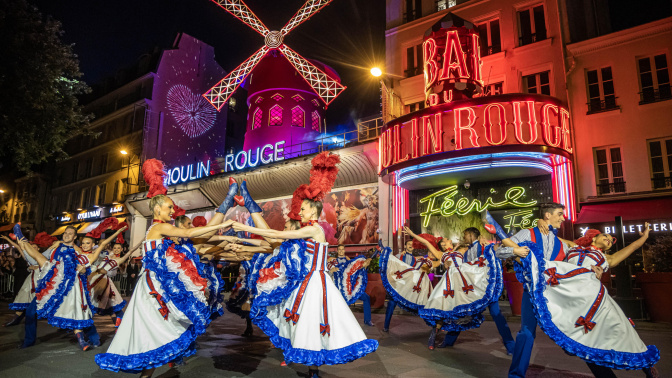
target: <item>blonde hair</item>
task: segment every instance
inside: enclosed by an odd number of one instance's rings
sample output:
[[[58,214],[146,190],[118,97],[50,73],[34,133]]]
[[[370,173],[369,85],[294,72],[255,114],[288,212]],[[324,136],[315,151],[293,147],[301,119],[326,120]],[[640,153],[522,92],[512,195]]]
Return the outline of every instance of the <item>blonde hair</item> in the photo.
[[[165,201],[168,197],[165,195],[156,195],[150,199],[149,206],[150,210],[154,215],[154,209],[158,204],[158,206],[162,206]]]

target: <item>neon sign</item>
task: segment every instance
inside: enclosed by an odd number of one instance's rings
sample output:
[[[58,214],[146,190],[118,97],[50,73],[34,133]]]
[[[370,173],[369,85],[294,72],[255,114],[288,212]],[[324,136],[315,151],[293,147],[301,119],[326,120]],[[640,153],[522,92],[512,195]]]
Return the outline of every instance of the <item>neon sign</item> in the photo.
[[[102,210],[103,209],[98,209],[96,210],[86,211],[78,214],[77,217],[78,220],[82,220],[87,219],[100,217]]]
[[[123,211],[123,205],[119,204],[120,205],[116,205],[112,207],[111,207],[109,211],[111,215],[112,214],[117,213]]]
[[[658,223],[649,223],[652,232],[672,232],[672,222],[660,222]],[[635,224],[623,225],[622,229],[624,234],[629,234],[643,232],[644,228],[644,224],[642,223]],[[613,235],[616,231],[616,226],[604,226],[603,228],[604,232]],[[588,226],[586,227],[579,227],[580,232],[583,237],[587,230],[592,228]]]
[[[531,228],[536,227],[538,219],[534,218],[533,210],[529,209],[528,210],[524,210],[511,214],[509,214],[503,217],[505,221],[509,222],[504,226],[508,232],[514,229],[527,229]]]
[[[427,227],[432,216],[438,214],[444,217],[449,217],[455,214],[464,215],[473,211],[480,212],[491,208],[512,207],[530,207],[536,205],[537,201],[522,202],[518,201],[525,196],[525,189],[522,187],[512,187],[507,190],[502,201],[496,202],[489,196],[484,203],[477,199],[470,200],[465,197],[461,197],[456,202],[453,198],[458,194],[458,185],[453,185],[421,199],[420,203],[428,203],[426,210],[420,214],[423,218],[423,227]],[[443,195],[443,201],[439,207],[435,207],[436,200]],[[494,189],[490,189],[491,194],[495,192]]]
[[[66,222],[71,220],[71,219],[70,215],[66,215],[61,217],[60,218],[60,222]]]
[[[166,186],[173,185],[210,176],[210,163],[209,159],[206,163],[200,162],[195,165],[191,164],[173,168],[168,170],[165,180]]]
[[[225,158],[225,173],[250,167],[255,167],[261,164],[266,164],[279,161],[284,160],[284,149],[282,146],[287,142],[283,141],[280,141],[274,144],[267,144],[262,147],[257,147],[255,155],[252,153],[252,149],[244,150],[239,151],[237,154],[227,154]]]

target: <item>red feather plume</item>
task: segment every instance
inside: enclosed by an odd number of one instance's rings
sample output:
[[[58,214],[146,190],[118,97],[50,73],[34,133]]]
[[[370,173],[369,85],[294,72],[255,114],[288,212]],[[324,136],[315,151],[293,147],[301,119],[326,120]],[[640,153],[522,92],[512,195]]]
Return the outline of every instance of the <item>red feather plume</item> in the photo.
[[[592,243],[592,239],[602,233],[599,230],[595,229],[590,229],[585,232],[584,236],[574,241],[577,245],[584,247],[589,247]]]
[[[162,162],[156,159],[148,159],[143,164],[142,169],[142,173],[145,181],[149,186],[147,198],[151,198],[157,195],[163,194],[164,196],[167,192],[164,182],[164,177],[167,175],[164,171],[164,166]]]
[[[340,162],[340,156],[326,151],[315,156],[311,162],[313,167],[310,171],[310,184],[302,184],[294,191],[291,208],[289,215],[290,219],[301,220],[299,215],[301,204],[304,199],[310,199],[316,201],[322,201],[326,195],[330,192],[336,180],[339,169],[335,166]]]
[[[110,217],[103,220],[98,226],[88,233],[85,236],[90,237],[97,239],[101,238],[103,232],[109,229],[115,229],[119,223],[117,219],[113,217]]]
[[[117,226],[112,229],[115,230],[119,230],[126,226],[126,228],[127,230],[129,226],[127,222],[119,222]],[[119,234],[118,234],[115,242],[119,244],[122,244],[126,241],[125,240],[123,236],[123,232]]]
[[[192,219],[192,225],[195,227],[200,227],[205,226],[207,225],[207,221],[205,217],[201,216],[197,216]]]
[[[53,242],[57,240],[57,238],[50,235],[45,232],[39,232],[35,237],[33,241],[34,244],[41,248],[47,248],[53,244]]]
[[[418,236],[428,241],[438,250],[440,250],[439,245],[439,244],[442,239],[441,237],[436,237],[433,235],[422,233],[424,234],[419,234]],[[426,249],[426,246],[415,239],[413,239],[413,248],[416,249]]]
[[[178,217],[186,214],[186,210],[181,208],[176,204],[173,202],[174,208],[173,206],[174,212],[171,219],[175,220]]]

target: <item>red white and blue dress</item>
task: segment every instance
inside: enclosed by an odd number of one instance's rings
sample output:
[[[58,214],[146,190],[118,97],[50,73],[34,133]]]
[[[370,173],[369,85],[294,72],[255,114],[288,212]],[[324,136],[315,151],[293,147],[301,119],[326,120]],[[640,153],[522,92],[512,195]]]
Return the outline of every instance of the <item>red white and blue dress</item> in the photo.
[[[393,255],[391,248],[385,247],[381,253],[380,262],[381,280],[387,292],[394,301],[405,310],[416,313],[428,303],[432,289],[432,285],[427,273],[421,269],[424,265],[431,268],[432,264],[430,259],[424,258],[417,258],[414,266],[409,265]]]
[[[111,315],[121,310],[125,307],[126,303],[113,281],[118,271],[119,266],[116,260],[105,256],[102,261],[96,265],[91,266],[94,273],[89,277],[89,283],[91,303],[94,307],[97,314],[102,315]],[[101,284],[102,289],[100,289],[96,293],[96,285]],[[99,270],[105,270],[105,273],[97,272]],[[104,287],[100,282],[106,281]]]
[[[22,311],[26,310],[34,298],[35,296],[35,290],[38,284],[39,272],[38,270],[28,269],[29,274],[24,281],[13,302],[9,304],[9,309],[16,311]],[[27,258],[28,266],[37,266],[30,262]]]
[[[355,360],[375,351],[378,346],[378,341],[367,338],[343,297],[337,289],[328,273],[327,266],[328,244],[317,242],[311,239],[303,240],[286,240],[266,263],[268,267],[261,270],[256,285],[256,294],[251,313],[252,321],[268,335],[275,346],[282,349],[286,363],[297,363],[312,366],[342,364]]]
[[[144,369],[158,367],[171,362],[176,362],[195,353],[194,342],[198,336],[204,333],[209,322],[211,311],[208,303],[207,290],[208,282],[199,274],[197,253],[191,246],[184,244],[177,244],[167,238],[161,239],[146,240],[143,245],[143,269],[139,274],[136,286],[118,330],[106,353],[96,355],[95,361],[103,369],[114,371],[140,372]]]
[[[333,279],[336,286],[342,294],[348,305],[355,303],[358,299],[366,290],[368,278],[366,269],[362,267],[366,260],[365,256],[360,256],[350,260],[342,259],[336,259],[332,260],[332,264],[328,266],[328,271],[333,267],[339,269],[333,273]]]
[[[479,327],[483,321],[482,313],[492,301],[500,297],[502,287],[500,267],[491,246],[488,246],[482,255],[470,262],[463,261],[464,257],[461,253],[451,251],[443,254],[442,259],[442,265],[449,259],[452,263],[439,282],[434,288],[427,303],[419,310],[419,314],[428,325],[435,326],[438,322],[443,324],[442,329],[448,331],[460,331]]]
[[[37,307],[37,314],[39,318],[46,318],[50,325],[64,329],[83,329],[93,325],[93,309],[90,300],[87,279],[90,263],[87,256],[78,254],[73,247],[61,244],[51,252],[50,258],[40,269],[38,282],[35,292]],[[77,265],[87,266],[86,272],[82,274],[77,273]]]
[[[601,266],[606,273],[609,267],[604,254],[600,249],[576,247],[569,250],[565,261],[553,261],[545,260],[542,252],[535,244],[524,243],[531,251],[527,258],[521,260],[538,321],[543,331],[569,354],[578,356],[586,362],[617,369],[640,369],[653,366],[660,358],[658,349],[654,346],[646,346],[639,337],[633,326],[615,301],[610,297],[605,288],[592,270],[591,266]]]

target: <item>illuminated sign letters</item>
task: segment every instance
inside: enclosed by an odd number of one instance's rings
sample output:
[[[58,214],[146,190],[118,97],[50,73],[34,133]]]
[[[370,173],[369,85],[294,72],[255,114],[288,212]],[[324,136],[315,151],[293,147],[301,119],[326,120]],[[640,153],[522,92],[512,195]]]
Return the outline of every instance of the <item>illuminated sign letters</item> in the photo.
[[[253,153],[252,149],[244,150],[240,151],[236,154],[227,154],[225,157],[225,173],[250,167],[255,167],[260,164],[266,164],[279,161],[284,160],[284,150],[283,145],[287,142],[281,141],[274,144],[267,144],[262,147],[257,147],[256,152]]]
[[[111,215],[112,214],[117,213],[123,211],[123,205],[119,204],[119,205],[112,206],[109,211]]]
[[[432,216],[438,214],[444,217],[449,217],[455,214],[464,215],[473,211],[478,212],[493,208],[512,207],[530,207],[537,204],[536,200],[525,202],[520,201],[525,195],[525,189],[522,187],[512,187],[507,190],[502,201],[496,202],[489,196],[484,203],[477,199],[470,200],[464,197],[454,200],[458,193],[458,189],[457,185],[453,185],[421,199],[419,203],[428,203],[426,210],[420,214],[423,218],[423,227],[427,227]],[[438,207],[437,205],[437,199],[444,199]],[[494,193],[494,189],[491,189],[491,193]]]
[[[67,222],[71,220],[71,219],[70,215],[66,215],[61,217],[60,218],[60,222]]]
[[[504,215],[504,220],[508,222],[504,226],[509,233],[512,229],[527,229],[531,228],[536,227],[538,219],[535,219],[532,208],[527,210],[523,210],[512,214]]]
[[[83,220],[93,218],[97,218],[101,216],[102,209],[99,208],[99,209],[78,213],[77,218],[79,220]]]
[[[196,164],[191,164],[173,168],[168,170],[165,180],[166,186],[173,185],[210,176],[210,163],[209,159],[206,163],[200,162]]]
[[[650,227],[652,232],[672,232],[672,222],[660,222],[656,223],[650,223]],[[623,225],[623,234],[629,234],[643,232],[644,228],[644,223],[635,224]],[[603,232],[609,234],[614,235],[616,231],[616,227],[607,225],[601,228],[605,231]],[[586,227],[579,227],[580,232],[583,237],[587,230],[592,228],[588,226]]]

